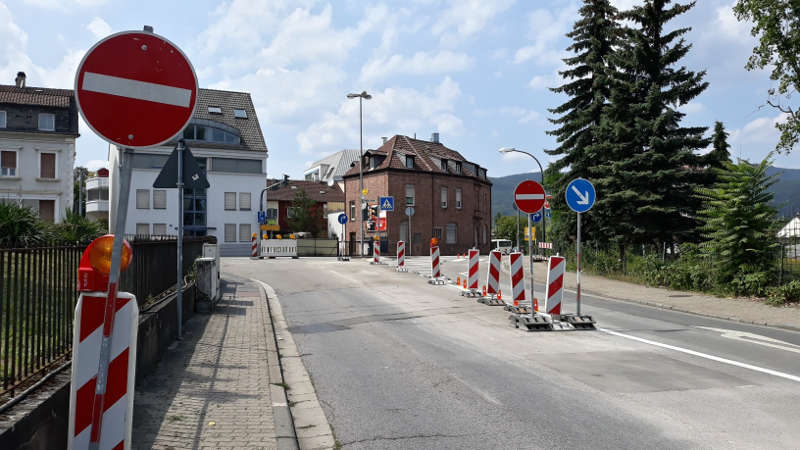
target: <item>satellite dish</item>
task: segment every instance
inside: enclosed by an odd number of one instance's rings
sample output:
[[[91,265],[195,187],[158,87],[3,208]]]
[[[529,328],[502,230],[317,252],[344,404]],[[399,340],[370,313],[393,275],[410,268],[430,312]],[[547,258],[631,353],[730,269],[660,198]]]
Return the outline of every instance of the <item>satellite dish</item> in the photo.
[[[327,182],[327,184],[330,188],[331,187],[334,185],[334,180],[333,178],[329,178]]]

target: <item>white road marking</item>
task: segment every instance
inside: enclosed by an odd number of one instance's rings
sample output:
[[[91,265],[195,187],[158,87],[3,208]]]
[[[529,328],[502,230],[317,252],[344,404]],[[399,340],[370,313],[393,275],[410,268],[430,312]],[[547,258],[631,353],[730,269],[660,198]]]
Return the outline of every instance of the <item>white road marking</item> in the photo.
[[[602,328],[597,328],[602,332],[624,338],[655,346],[676,351],[698,357],[762,373],[782,378],[800,383],[800,376],[790,374],[745,363],[704,353],[684,348],[658,342]]]
[[[82,89],[86,91],[95,92],[160,103],[189,108],[191,99],[191,90],[182,88],[112,76],[90,72],[85,72],[83,79]]]
[[[722,337],[728,338],[774,348],[791,352],[800,353],[800,346],[768,337],[752,333],[734,330],[700,326],[695,327],[697,328],[720,332]]]

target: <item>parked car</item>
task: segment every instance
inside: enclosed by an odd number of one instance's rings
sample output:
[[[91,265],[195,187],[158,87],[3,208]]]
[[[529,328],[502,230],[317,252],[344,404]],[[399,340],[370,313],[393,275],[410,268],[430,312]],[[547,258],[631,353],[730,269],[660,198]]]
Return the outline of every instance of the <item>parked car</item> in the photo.
[[[503,254],[509,254],[512,249],[512,241],[505,239],[492,239],[492,249],[499,251]]]

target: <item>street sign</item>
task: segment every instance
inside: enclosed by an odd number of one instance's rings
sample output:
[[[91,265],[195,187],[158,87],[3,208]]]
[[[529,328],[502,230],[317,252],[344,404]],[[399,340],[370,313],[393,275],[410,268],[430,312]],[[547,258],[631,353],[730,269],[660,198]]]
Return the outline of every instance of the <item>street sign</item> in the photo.
[[[258,211],[257,214],[257,222],[262,225],[265,224],[266,224],[266,212],[264,211]]]
[[[394,211],[394,200],[393,196],[390,196],[386,197],[379,197],[379,201],[380,209],[384,211]]]
[[[210,186],[205,174],[200,168],[192,154],[188,146],[184,146],[183,151],[178,151],[177,146],[172,152],[153,184],[153,188],[176,188],[178,179],[178,163],[179,153],[182,153],[183,157],[182,167],[184,187],[186,189],[208,189]]]
[[[551,219],[552,217],[551,209],[549,208],[545,208],[544,210],[544,214],[547,219]]]
[[[588,180],[582,178],[578,178],[571,181],[567,186],[565,194],[567,204],[569,208],[578,213],[582,213],[591,209],[594,204],[596,199],[596,195],[594,187]]]
[[[345,213],[341,213],[338,217],[337,219],[339,223],[343,225],[347,223],[348,218],[346,214]]]
[[[530,180],[525,180],[517,185],[514,192],[514,200],[516,205],[520,211],[530,214],[537,212],[542,208],[545,202],[545,192],[543,187],[537,182]]]
[[[131,148],[143,148],[157,146],[175,137],[186,125],[192,117],[196,105],[198,84],[195,72],[189,60],[179,48],[165,38],[151,32],[125,31],[110,36],[100,41],[90,49],[79,64],[75,79],[75,95],[78,109],[90,128],[107,141],[120,147]]]
[[[532,222],[537,223],[541,221],[543,216],[541,211],[538,211],[530,215],[530,218]]]
[[[405,208],[405,214],[408,216],[413,216],[415,212],[414,207],[410,207],[410,206]]]

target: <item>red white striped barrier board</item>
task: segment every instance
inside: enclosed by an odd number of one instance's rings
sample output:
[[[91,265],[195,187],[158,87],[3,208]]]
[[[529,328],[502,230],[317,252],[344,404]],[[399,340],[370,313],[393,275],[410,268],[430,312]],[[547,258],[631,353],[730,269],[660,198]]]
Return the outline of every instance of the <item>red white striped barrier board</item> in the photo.
[[[470,249],[469,254],[468,289],[478,291],[478,281],[479,259],[479,251],[475,249]]]
[[[258,256],[257,240],[257,236],[256,234],[252,234],[251,239],[251,258],[257,258]]]
[[[525,292],[523,262],[523,255],[519,252],[510,253],[511,278],[512,282],[512,300],[521,302],[526,300]]]
[[[99,450],[131,449],[131,438],[139,309],[134,295],[120,291],[117,295],[117,308],[112,333],[110,359],[103,406],[102,427],[99,445]],[[80,294],[75,311],[68,433],[68,449],[73,450],[89,449],[91,437],[101,431],[92,429],[93,404],[95,399],[98,364],[103,333],[106,292],[89,292]]]
[[[565,269],[565,258],[560,256],[551,256],[548,263],[549,271],[548,269],[546,296],[546,301],[545,309],[548,314],[560,315],[561,305],[563,295],[563,281]]]
[[[539,248],[544,249],[552,249],[553,245],[553,243],[551,242],[539,242],[538,244]]]
[[[437,279],[441,277],[440,264],[440,256],[439,247],[435,246],[430,248],[431,260],[431,278]]]
[[[380,246],[378,242],[374,242],[376,243],[373,246],[373,264],[379,264],[380,262]]]
[[[501,264],[501,251],[491,251],[490,253],[487,283],[487,294],[492,295],[496,295],[499,288],[499,276]]]
[[[397,242],[397,270],[401,270],[405,268],[405,242],[401,240]]]

